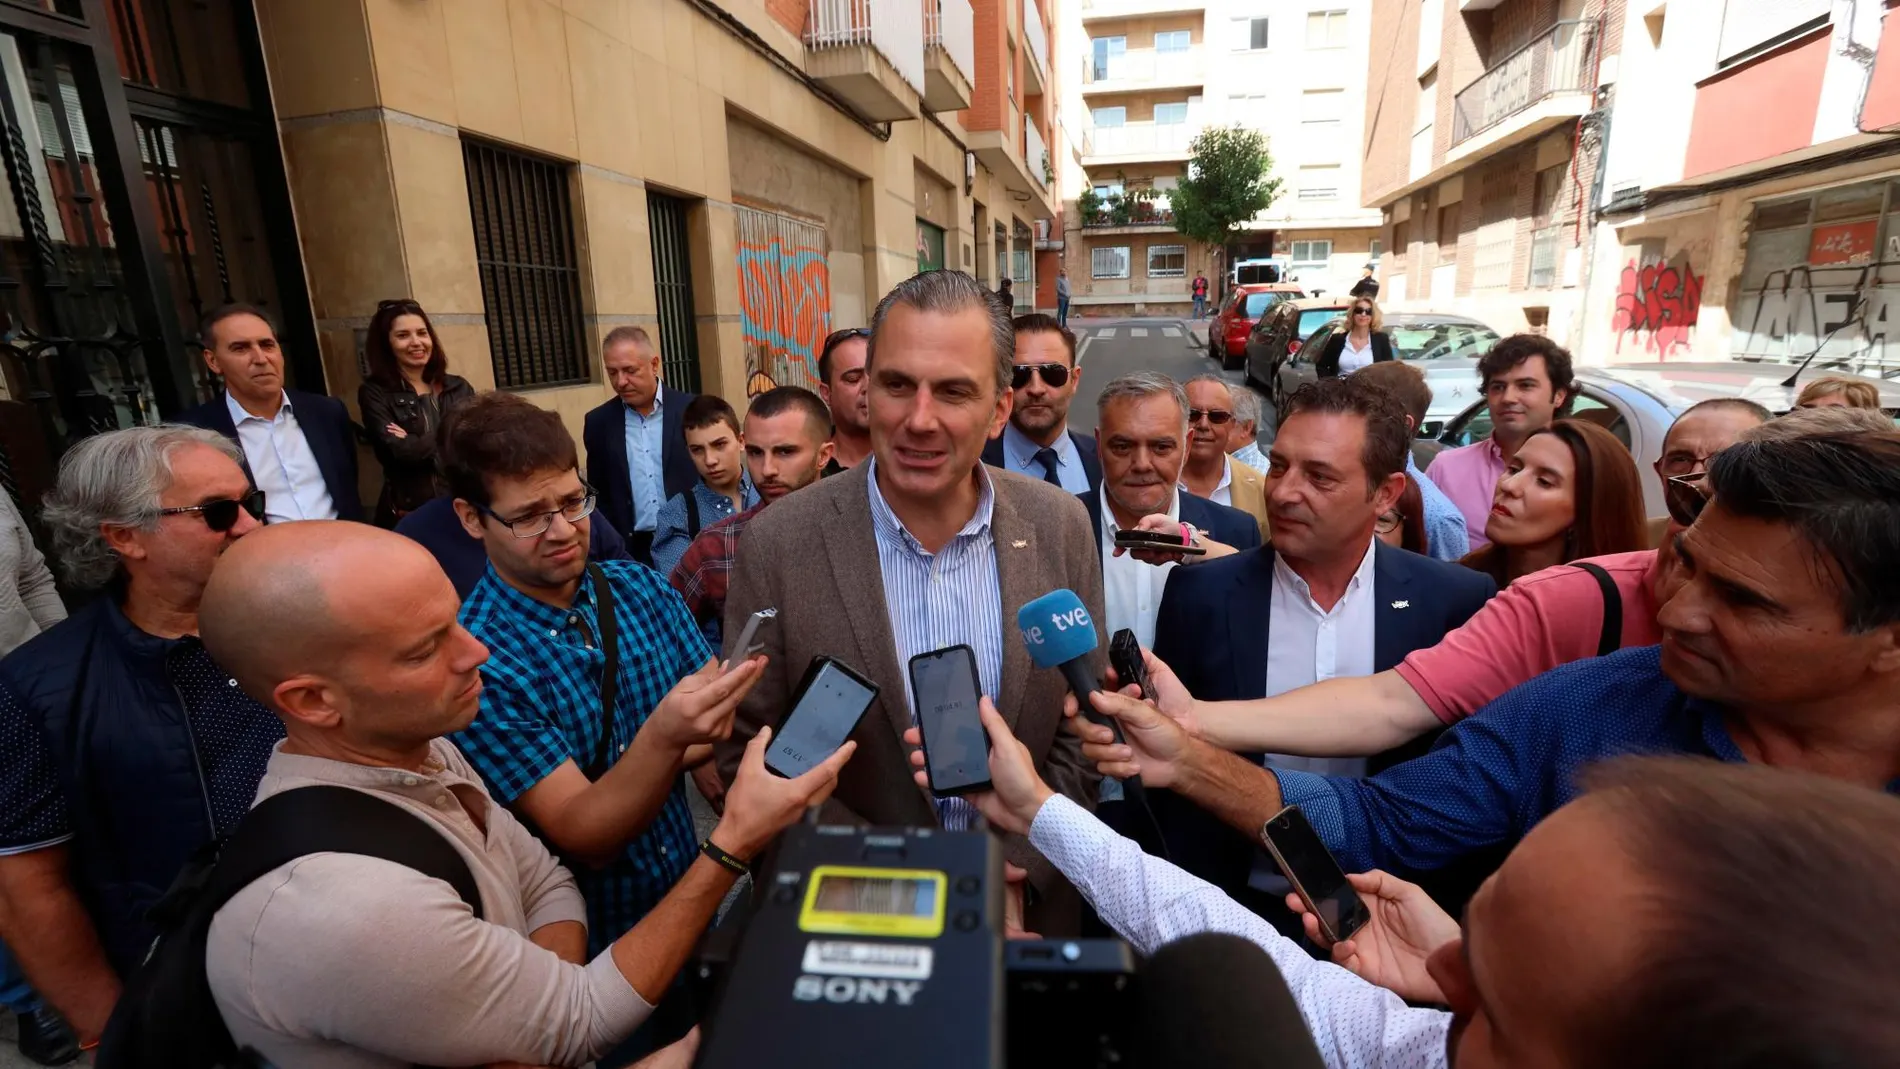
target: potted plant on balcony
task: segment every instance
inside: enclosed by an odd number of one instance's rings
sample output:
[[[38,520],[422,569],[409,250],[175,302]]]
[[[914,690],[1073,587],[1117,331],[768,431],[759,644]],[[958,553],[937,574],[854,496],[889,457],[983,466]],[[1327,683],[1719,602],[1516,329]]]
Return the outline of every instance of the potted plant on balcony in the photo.
[[[1104,206],[1104,198],[1092,188],[1084,190],[1078,197],[1076,204],[1084,227],[1100,226],[1105,223]]]

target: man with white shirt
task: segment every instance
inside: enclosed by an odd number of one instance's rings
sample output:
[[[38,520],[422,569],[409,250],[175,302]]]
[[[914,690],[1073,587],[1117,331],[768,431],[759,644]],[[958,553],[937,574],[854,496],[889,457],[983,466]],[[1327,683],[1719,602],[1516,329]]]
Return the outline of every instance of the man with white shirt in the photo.
[[[1180,481],[1181,488],[1211,501],[1240,509],[1257,519],[1263,539],[1271,535],[1262,473],[1244,464],[1236,465],[1228,452],[1237,412],[1233,389],[1216,375],[1202,375],[1188,380],[1184,387],[1188,400],[1189,446]]]
[[[348,409],[337,399],[285,388],[284,358],[273,323],[263,310],[246,304],[228,304],[206,314],[199,331],[206,366],[225,384],[221,396],[180,414],[179,421],[219,432],[239,444],[256,488],[265,493],[267,522],[332,519],[361,520],[356,442]]]
[[[1037,313],[1015,317],[1013,324],[1015,344],[1011,415],[1000,436],[984,445],[983,463],[1045,481],[1076,495],[1095,490],[1103,481],[1096,441],[1068,430],[1067,417],[1081,378],[1081,370],[1075,363],[1077,344],[1074,334],[1048,315]]]
[[[1235,415],[1228,443],[1230,457],[1264,475],[1268,462],[1259,440],[1260,400],[1251,388],[1244,388],[1232,391]]]
[[[1160,373],[1142,372],[1117,378],[1105,386],[1098,397],[1098,437],[1104,477],[1099,490],[1082,494],[1101,548],[1108,636],[1123,628],[1132,629],[1144,649],[1154,644],[1155,620],[1169,574],[1181,561],[1147,563],[1126,552],[1117,554],[1114,542],[1117,531],[1136,528],[1144,518],[1158,516],[1192,529],[1194,539],[1220,555],[1260,546],[1259,528],[1246,513],[1202,499],[1177,488],[1179,473],[1186,454],[1186,395],[1178,383]]]

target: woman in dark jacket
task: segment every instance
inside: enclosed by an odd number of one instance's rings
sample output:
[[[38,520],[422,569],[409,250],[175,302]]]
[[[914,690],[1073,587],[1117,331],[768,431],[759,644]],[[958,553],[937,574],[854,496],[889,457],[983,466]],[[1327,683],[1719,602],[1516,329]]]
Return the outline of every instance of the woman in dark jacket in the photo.
[[[380,527],[392,527],[403,516],[438,494],[435,448],[436,429],[451,410],[476,396],[467,380],[445,373],[446,358],[425,311],[411,299],[381,301],[369,327],[365,343],[368,378],[360,385],[358,398],[362,421],[386,477],[374,520]]]
[[[1332,335],[1315,361],[1315,371],[1318,377],[1337,377],[1343,373],[1348,374],[1372,363],[1389,361],[1395,358],[1390,339],[1382,330],[1382,317],[1376,303],[1369,297],[1355,297],[1347,312],[1347,331]]]

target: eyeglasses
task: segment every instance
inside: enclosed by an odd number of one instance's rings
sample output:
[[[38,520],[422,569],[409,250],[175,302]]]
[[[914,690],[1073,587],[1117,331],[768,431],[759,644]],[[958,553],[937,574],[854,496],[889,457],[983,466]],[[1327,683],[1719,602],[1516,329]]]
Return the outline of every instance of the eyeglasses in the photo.
[[[1683,452],[1665,454],[1658,463],[1658,472],[1666,479],[1706,471],[1707,465],[1713,454],[1697,455]]]
[[[480,512],[506,527],[516,539],[536,538],[551,529],[554,516],[559,515],[571,524],[577,524],[591,515],[596,506],[596,495],[591,487],[585,487],[584,497],[578,502],[560,509],[537,513],[511,520],[505,519],[488,507],[478,504],[473,506]]]
[[[258,521],[264,521],[266,513],[266,497],[263,491],[254,489],[242,497],[206,502],[199,505],[159,509],[160,516],[190,513],[198,513],[211,531],[221,533],[230,531],[238,521],[240,507]]]
[[[1234,418],[1233,412],[1225,410],[1191,408],[1188,412],[1189,423],[1199,422],[1204,418],[1212,425],[1218,426],[1226,424]]]
[[[1014,389],[1023,389],[1028,385],[1032,374],[1038,375],[1046,386],[1053,388],[1060,388],[1066,385],[1070,379],[1071,369],[1064,365],[1055,363],[1015,366],[1012,383]]]
[[[1674,476],[1666,479],[1663,484],[1666,508],[1672,520],[1681,526],[1688,527],[1694,524],[1710,499],[1710,492],[1705,471],[1693,474]]]
[[[1375,521],[1375,533],[1381,535],[1388,534],[1400,527],[1404,519],[1403,515],[1396,511],[1388,511],[1380,515]]]

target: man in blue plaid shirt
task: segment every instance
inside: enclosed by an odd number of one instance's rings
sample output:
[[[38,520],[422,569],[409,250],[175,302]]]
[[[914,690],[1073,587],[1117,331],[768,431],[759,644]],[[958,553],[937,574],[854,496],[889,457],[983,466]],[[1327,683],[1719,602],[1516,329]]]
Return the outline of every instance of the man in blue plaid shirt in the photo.
[[[654,571],[629,561],[598,564],[611,598],[618,650],[614,702],[604,752],[602,694],[606,657],[595,580],[589,573],[586,551],[594,494],[580,478],[574,442],[556,415],[511,394],[489,394],[466,406],[450,428],[443,459],[457,513],[471,536],[483,539],[491,566],[461,607],[460,623],[489,647],[480,714],[454,741],[484,778],[492,795],[530,821],[554,850],[568,858],[588,906],[590,950],[596,953],[640,920],[682,876],[700,851],[681,773],[710,757],[710,743],[729,734],[736,705],[757,679],[763,659],[742,662],[723,674],[681,599]]]

